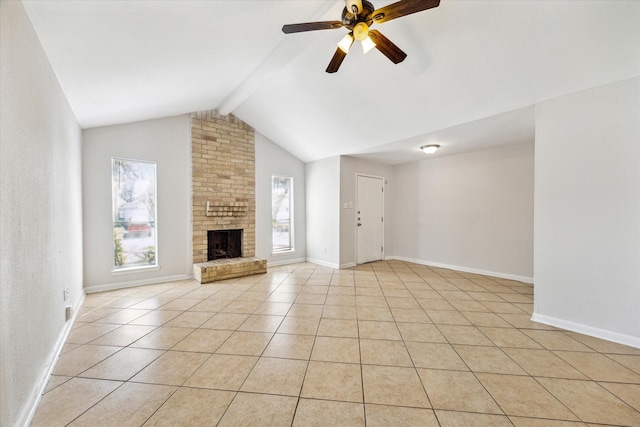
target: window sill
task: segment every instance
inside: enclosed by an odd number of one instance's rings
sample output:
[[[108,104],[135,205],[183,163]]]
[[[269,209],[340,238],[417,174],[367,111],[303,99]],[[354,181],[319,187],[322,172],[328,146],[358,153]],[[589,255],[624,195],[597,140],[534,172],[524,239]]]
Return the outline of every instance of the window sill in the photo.
[[[291,254],[295,254],[295,249],[290,249],[292,250],[288,250],[273,252],[272,251],[271,256],[287,255]]]
[[[154,265],[156,266],[146,266],[132,267],[115,270],[111,271],[112,276],[137,273],[152,271],[157,271],[161,270],[159,265]]]

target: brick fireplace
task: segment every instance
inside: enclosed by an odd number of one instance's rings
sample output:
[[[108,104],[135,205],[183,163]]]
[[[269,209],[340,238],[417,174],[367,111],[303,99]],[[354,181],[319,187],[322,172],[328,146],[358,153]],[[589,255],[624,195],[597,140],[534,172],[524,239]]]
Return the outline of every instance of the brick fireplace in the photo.
[[[254,130],[233,115],[223,116],[214,111],[195,112],[191,116],[192,148],[192,213],[194,277],[201,283],[261,273],[266,273],[266,260],[255,259],[255,163]],[[227,230],[241,230],[241,257],[210,260],[208,240],[212,231],[224,231]]]

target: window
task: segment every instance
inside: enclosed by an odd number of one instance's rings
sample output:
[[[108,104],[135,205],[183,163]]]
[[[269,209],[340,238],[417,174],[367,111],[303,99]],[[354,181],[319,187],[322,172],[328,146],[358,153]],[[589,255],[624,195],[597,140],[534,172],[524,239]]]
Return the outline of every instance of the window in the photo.
[[[272,252],[279,252],[294,251],[293,240],[293,177],[275,176],[272,177]]]
[[[130,268],[157,266],[156,241],[156,166],[154,162],[121,159],[113,158],[112,163],[113,234],[114,248],[114,270],[120,270]]]

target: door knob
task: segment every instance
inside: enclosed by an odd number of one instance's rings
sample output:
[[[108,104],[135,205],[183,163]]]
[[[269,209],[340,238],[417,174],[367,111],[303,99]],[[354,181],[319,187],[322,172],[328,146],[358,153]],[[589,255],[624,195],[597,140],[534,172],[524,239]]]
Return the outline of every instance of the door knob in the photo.
[[[357,226],[361,226],[362,224],[361,223],[357,223]]]

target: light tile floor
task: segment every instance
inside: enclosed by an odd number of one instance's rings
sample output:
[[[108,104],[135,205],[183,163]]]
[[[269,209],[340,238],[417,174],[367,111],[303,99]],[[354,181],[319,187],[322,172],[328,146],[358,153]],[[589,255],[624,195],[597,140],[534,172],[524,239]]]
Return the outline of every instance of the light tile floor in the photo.
[[[34,418],[32,426],[199,426],[519,426],[640,426],[640,350],[531,322],[533,287],[518,282],[394,261],[370,263],[353,269],[335,270],[306,263],[273,268],[266,274],[202,285],[192,281],[173,282],[88,295],[70,334]]]

